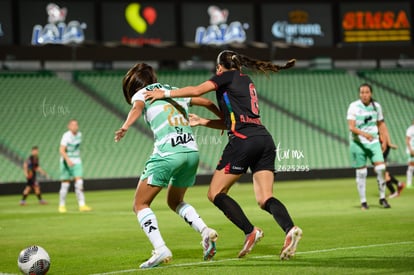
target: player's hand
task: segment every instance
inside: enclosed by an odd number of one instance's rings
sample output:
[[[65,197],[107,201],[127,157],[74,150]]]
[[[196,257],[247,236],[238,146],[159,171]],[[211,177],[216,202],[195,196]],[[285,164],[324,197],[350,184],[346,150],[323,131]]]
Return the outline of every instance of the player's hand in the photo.
[[[364,136],[368,141],[372,141],[373,140],[373,136],[371,134],[367,133],[365,133]]]
[[[195,114],[190,113],[189,116],[189,120],[190,126],[195,127],[195,126],[199,126],[200,125],[200,121],[201,121],[200,117]]]
[[[114,141],[117,142],[121,140],[125,135],[127,131],[127,129],[121,128],[115,132],[115,134]]]
[[[395,144],[391,144],[393,143],[389,144],[388,143],[388,147],[390,147],[392,149],[398,149],[398,146]]]
[[[165,92],[166,91],[156,88],[155,90],[143,92],[145,99],[146,100],[150,100],[150,103],[152,103],[156,100],[165,98],[164,94]]]

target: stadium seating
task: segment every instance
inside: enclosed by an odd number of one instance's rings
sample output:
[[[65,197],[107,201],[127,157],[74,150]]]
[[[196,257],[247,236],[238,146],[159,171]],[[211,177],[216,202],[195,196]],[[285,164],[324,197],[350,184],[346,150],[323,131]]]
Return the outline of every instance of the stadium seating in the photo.
[[[85,177],[92,179],[101,178],[138,177],[144,166],[145,161],[152,151],[153,141],[150,132],[142,119],[128,133],[125,139],[118,143],[113,142],[114,131],[119,128],[126,117],[130,107],[123,98],[121,80],[126,71],[80,71],[73,73],[73,81],[64,79],[50,72],[28,72],[0,73],[0,80],[2,84],[2,115],[0,141],[3,147],[20,157],[21,163],[27,157],[33,145],[39,145],[41,166],[56,180],[59,176],[59,142],[69,119],[74,118],[78,119],[83,138],[81,151],[84,163]],[[259,95],[259,103],[263,122],[273,135],[278,148],[278,159],[276,169],[323,169],[349,167],[348,136],[346,113],[349,103],[358,98],[358,86],[365,81],[374,85],[374,97],[382,104],[393,142],[400,147],[389,155],[391,164],[403,165],[406,161],[404,139],[405,131],[413,119],[414,101],[411,89],[414,85],[414,72],[407,70],[353,72],[342,70],[305,70],[295,69],[265,76],[261,74],[251,73]],[[199,174],[211,174],[227,141],[226,135],[217,130],[198,127],[194,131],[200,150],[200,161]],[[197,85],[211,76],[211,71],[158,71],[159,82],[166,83],[179,87],[190,85]],[[0,177],[0,182],[20,182],[24,180],[20,165],[8,160],[6,155],[0,153],[3,173]],[[206,117],[215,117],[209,111],[198,107],[191,107],[190,111]],[[214,92],[204,95],[215,102]]]

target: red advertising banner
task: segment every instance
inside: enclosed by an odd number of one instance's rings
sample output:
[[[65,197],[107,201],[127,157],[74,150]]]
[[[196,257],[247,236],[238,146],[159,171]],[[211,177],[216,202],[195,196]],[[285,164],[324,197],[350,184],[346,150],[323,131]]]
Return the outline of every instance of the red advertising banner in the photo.
[[[412,25],[409,2],[391,2],[389,3],[381,3],[381,5],[370,3],[353,3],[341,4],[340,9],[340,23],[343,43],[360,43],[383,44],[411,44],[411,39]]]

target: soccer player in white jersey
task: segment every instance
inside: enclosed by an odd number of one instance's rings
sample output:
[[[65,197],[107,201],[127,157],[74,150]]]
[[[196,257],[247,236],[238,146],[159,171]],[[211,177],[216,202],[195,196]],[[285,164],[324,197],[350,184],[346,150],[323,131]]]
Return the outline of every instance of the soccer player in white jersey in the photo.
[[[389,140],[389,134],[384,119],[381,105],[372,99],[372,87],[365,83],[359,86],[359,99],[351,103],[348,108],[347,117],[350,134],[350,151],[352,167],[356,169],[356,182],[361,204],[361,209],[366,210],[369,208],[366,197],[366,188],[367,168],[366,163],[368,158],[373,164],[377,179],[379,190],[380,205],[385,208],[391,208],[385,197],[386,188],[385,179],[385,172],[386,168],[382,151],[382,146],[379,140],[379,134],[385,140]]]
[[[409,126],[406,132],[406,149],[408,160],[408,165],[406,174],[407,178],[407,188],[413,188],[412,180],[414,169],[414,121],[413,119],[412,125]]]
[[[195,105],[204,106],[218,116],[222,116],[219,110],[210,100],[203,98],[187,98],[160,100],[152,102],[145,101],[143,92],[158,88],[170,91],[172,87],[158,83],[156,74],[152,67],[144,63],[139,63],[132,67],[123,78],[123,91],[126,100],[132,107],[125,122],[120,129],[115,132],[115,141],[118,142],[126,133],[131,125],[143,114],[154,135],[154,151],[147,161],[143,172],[139,180],[136,190],[133,208],[139,223],[153,246],[154,250],[151,258],[141,264],[139,268],[151,268],[170,261],[172,257],[172,253],[161,236],[156,216],[150,207],[153,200],[163,188],[168,188],[167,197],[168,206],[187,222],[192,228],[201,234],[204,260],[211,260],[216,252],[216,246],[217,232],[207,226],[196,211],[194,207],[184,201],[184,196],[188,187],[194,186],[195,178],[199,161],[199,152],[188,118],[188,105]]]
[[[90,211],[92,210],[85,202],[83,175],[83,170],[80,152],[80,147],[82,140],[82,135],[79,129],[78,121],[75,119],[71,119],[68,124],[68,130],[63,135],[60,144],[60,171],[61,187],[59,193],[60,200],[58,209],[61,214],[67,212],[66,203],[66,199],[69,189],[71,180],[74,180],[74,187],[78,203],[79,211],[84,212]]]

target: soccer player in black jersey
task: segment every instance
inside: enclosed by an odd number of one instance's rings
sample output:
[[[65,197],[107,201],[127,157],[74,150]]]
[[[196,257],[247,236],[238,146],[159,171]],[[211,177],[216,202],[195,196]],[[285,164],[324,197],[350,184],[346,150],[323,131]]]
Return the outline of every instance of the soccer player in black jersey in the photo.
[[[263,231],[251,223],[237,202],[227,194],[232,185],[250,168],[253,175],[253,182],[256,199],[260,207],[271,214],[286,234],[285,242],[280,253],[280,259],[285,260],[294,256],[298,242],[302,235],[302,230],[295,225],[283,203],[273,196],[273,189],[276,151],[273,138],[261,122],[259,111],[257,92],[254,84],[250,77],[242,72],[242,66],[261,72],[274,72],[294,66],[296,60],[291,60],[283,66],[276,65],[266,61],[257,60],[237,53],[233,51],[226,50],[219,53],[217,60],[216,74],[206,81],[196,86],[189,86],[176,90],[166,91],[160,90],[146,93],[146,99],[154,100],[169,97],[191,97],[200,96],[208,92],[215,91],[218,104],[224,115],[224,120],[202,118],[192,115],[192,126],[200,125],[218,129],[227,129],[229,141],[224,150],[213,176],[208,193],[208,198],[224,213],[226,217],[245,233],[246,237],[242,250],[238,253],[238,257],[244,257],[263,236]]]
[[[47,173],[40,167],[39,156],[39,149],[37,146],[33,146],[31,150],[31,154],[25,161],[23,165],[23,169],[27,182],[26,186],[23,191],[22,196],[20,203],[22,206],[26,205],[26,200],[32,189],[37,197],[40,204],[47,204],[47,202],[42,199],[42,195],[40,185],[37,179],[37,171],[46,177],[48,177]]]

